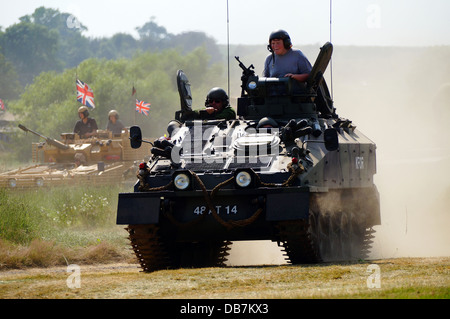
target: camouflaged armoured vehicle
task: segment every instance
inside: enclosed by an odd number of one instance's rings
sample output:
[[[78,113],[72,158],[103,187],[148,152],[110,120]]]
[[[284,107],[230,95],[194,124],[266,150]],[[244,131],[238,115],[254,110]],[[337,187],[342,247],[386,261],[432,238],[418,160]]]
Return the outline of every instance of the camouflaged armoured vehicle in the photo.
[[[45,141],[37,143],[32,143],[32,161],[36,164],[6,172],[0,174],[0,187],[18,189],[35,188],[39,187],[69,185],[107,185],[130,180],[134,183],[137,164],[148,156],[149,150],[144,148],[140,149],[132,149],[129,142],[129,133],[113,134],[109,131],[97,130],[97,136],[86,139],[80,139],[77,133],[62,133],[60,141],[42,135],[22,125],[18,126],[23,130],[38,136]]]
[[[253,66],[245,67],[236,56],[243,71],[241,95],[238,99],[237,112],[239,118],[232,120],[200,120],[192,117],[192,99],[188,79],[182,71],[178,71],[178,85],[182,109],[175,114],[176,120],[169,122],[168,129],[169,139],[154,140],[150,162],[141,163],[134,192],[119,194],[117,224],[127,225],[130,241],[143,270],[150,271],[167,268],[214,266],[224,265],[232,241],[255,240],[273,240],[283,247],[288,261],[294,264],[364,258],[370,248],[373,226],[381,223],[378,192],[373,180],[376,169],[375,144],[358,130],[352,122],[337,115],[323,75],[331,57],[333,47],[329,42],[321,48],[307,82],[298,89],[290,78],[262,78],[254,74]],[[130,137],[133,147],[139,147],[143,141],[139,127],[132,127]]]

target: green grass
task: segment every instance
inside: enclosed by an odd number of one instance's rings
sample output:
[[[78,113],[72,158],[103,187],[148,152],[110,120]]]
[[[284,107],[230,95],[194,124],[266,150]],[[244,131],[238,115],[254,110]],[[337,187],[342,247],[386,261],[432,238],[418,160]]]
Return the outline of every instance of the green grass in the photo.
[[[85,260],[89,251],[96,251],[97,255],[105,258],[104,262],[114,260],[127,253],[126,248],[128,244],[125,230],[115,224],[118,193],[122,190],[118,186],[107,186],[103,187],[66,187],[19,191],[0,189],[0,269],[9,268],[17,268],[29,266],[43,266],[60,265],[77,260]],[[103,258],[90,256],[91,260],[99,262]]]
[[[0,191],[0,238],[9,241],[17,243],[29,243],[34,237],[38,236],[37,231],[41,223],[39,213],[35,211],[33,207],[26,201],[26,198],[18,196],[11,196],[6,190],[2,189]]]

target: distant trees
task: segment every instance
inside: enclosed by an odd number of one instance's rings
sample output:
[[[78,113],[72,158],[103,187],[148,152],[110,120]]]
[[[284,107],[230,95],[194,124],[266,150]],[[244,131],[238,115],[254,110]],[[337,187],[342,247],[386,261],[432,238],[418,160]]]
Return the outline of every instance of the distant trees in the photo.
[[[89,40],[82,35],[82,32],[87,30],[87,27],[80,23],[76,17],[69,13],[61,13],[57,10],[43,7],[38,7],[32,15],[27,15],[20,18],[20,22],[26,22],[45,27],[49,30],[56,32],[58,34],[57,55],[58,59],[62,65],[62,67],[73,67],[85,59],[90,57]]]
[[[166,49],[175,48],[184,54],[188,53],[200,46],[204,46],[209,54],[211,63],[221,61],[222,57],[214,39],[201,32],[189,32],[176,35],[168,33],[166,29],[155,22],[153,18],[142,26],[137,28],[139,40],[128,34],[120,33],[114,35],[110,38],[86,38],[82,33],[88,29],[70,13],[62,13],[58,10],[42,7],[38,7],[33,14],[21,17],[20,22],[9,27],[4,31],[0,31],[0,52],[7,61],[11,63],[22,86],[30,84],[35,76],[46,71],[55,71],[60,72],[64,69],[74,67],[89,58],[103,58],[107,59],[130,58],[138,52],[159,52]]]
[[[141,49],[146,50],[151,50],[155,48],[163,49],[169,47],[171,40],[173,36],[167,32],[166,28],[159,26],[154,20],[153,16],[150,21],[146,23],[141,27],[137,27],[136,29],[139,35],[141,44]]]
[[[17,73],[12,63],[9,61],[0,53],[0,98],[6,100],[13,99],[17,97],[21,91]]]
[[[30,83],[36,75],[44,71],[55,70],[61,70],[63,65],[57,56],[58,48],[58,36],[56,32],[40,25],[27,22],[22,22],[9,27],[0,39],[0,46],[6,59],[12,63],[18,75],[20,82],[24,85]]]
[[[183,69],[188,76],[192,85],[194,101],[194,107],[199,108],[203,107],[206,94],[212,86],[223,86],[226,81],[222,65],[210,65],[210,60],[205,48],[198,48],[185,56],[175,49],[158,52],[143,52],[136,54],[130,60],[126,58],[111,60],[93,58],[85,60],[75,68],[67,69],[62,72],[51,71],[42,73],[34,79],[33,83],[27,86],[20,99],[9,103],[9,110],[19,115],[21,123],[47,136],[58,138],[62,132],[72,132],[75,123],[78,119],[77,110],[81,104],[76,101],[76,87],[75,82],[77,77],[88,84],[94,91],[95,103],[96,107],[90,111],[91,117],[95,118],[101,130],[106,128],[108,112],[112,109],[118,110],[121,119],[126,126],[140,125],[145,135],[149,137],[154,137],[162,135],[166,132],[167,123],[174,118],[175,111],[180,110],[180,102],[176,82],[176,73],[178,69]],[[15,138],[16,152],[20,158],[27,158],[31,149],[29,138],[37,139],[20,132]],[[143,100],[152,104],[148,117],[135,111],[135,99]],[[136,94],[132,96],[132,87],[136,88]]]
[[[21,17],[20,22],[0,31],[0,98],[7,101],[8,111],[16,115],[20,122],[47,136],[58,138],[61,132],[72,132],[77,116],[77,109],[81,104],[76,101],[76,89],[75,82],[77,77],[91,86],[94,91],[96,108],[90,112],[101,128],[106,128],[107,114],[112,108],[119,111],[121,119],[127,126],[135,124],[141,125],[145,136],[155,136],[164,132],[168,122],[179,108],[179,99],[176,84],[176,69],[183,69],[191,80],[196,106],[202,107],[207,91],[213,86],[225,85],[225,76],[222,66],[215,62],[223,61],[215,40],[200,32],[188,32],[177,35],[171,34],[152,19],[138,28],[139,40],[126,33],[118,33],[109,38],[87,38],[82,33],[88,29],[73,15],[44,7],[39,7],[32,14]],[[27,158],[31,149],[30,138],[36,140],[20,131],[11,138],[15,142],[7,147],[14,148],[18,158]],[[151,103],[151,109],[148,118],[135,112],[135,98]],[[133,85],[137,91],[136,96],[130,96]]]

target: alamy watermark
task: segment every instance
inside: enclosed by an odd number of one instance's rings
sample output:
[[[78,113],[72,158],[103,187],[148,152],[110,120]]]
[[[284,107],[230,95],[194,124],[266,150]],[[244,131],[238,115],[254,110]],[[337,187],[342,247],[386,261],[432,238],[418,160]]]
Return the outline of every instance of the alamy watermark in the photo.
[[[367,279],[367,288],[371,289],[376,288],[381,288],[381,271],[379,266],[375,264],[371,264],[367,267],[366,272],[370,274]]]
[[[367,6],[366,11],[368,14],[366,21],[366,24],[369,29],[380,29],[381,27],[381,7],[377,4],[371,4]]]
[[[170,154],[173,162],[179,163],[182,158],[185,163],[205,163],[212,164],[214,163],[223,164],[230,159],[225,153],[231,151],[235,154],[231,159],[236,163],[255,163],[260,162],[266,164],[270,162],[270,158],[279,155],[279,145],[280,141],[278,128],[264,128],[256,129],[251,127],[244,130],[239,128],[234,134],[228,134],[225,136],[220,136],[215,132],[216,126],[204,129],[201,123],[195,123],[182,137],[180,141],[180,136],[175,136],[173,140],[178,140],[177,147],[173,147]],[[204,144],[210,141],[209,147]]]
[[[379,266],[375,264],[369,264],[366,269],[366,273],[371,274],[367,278],[366,282],[367,288],[372,289],[374,288],[379,289],[381,288],[381,271]],[[70,289],[77,289],[81,288],[81,267],[75,264],[67,265],[67,273],[71,273],[66,280],[67,287]]]
[[[70,274],[66,280],[67,287],[71,289],[81,288],[81,270],[80,266],[75,264],[72,264],[67,266],[67,273],[71,273]]]
[[[66,26],[70,29],[81,29],[81,24],[78,19],[74,16],[73,15],[69,15],[66,20]]]

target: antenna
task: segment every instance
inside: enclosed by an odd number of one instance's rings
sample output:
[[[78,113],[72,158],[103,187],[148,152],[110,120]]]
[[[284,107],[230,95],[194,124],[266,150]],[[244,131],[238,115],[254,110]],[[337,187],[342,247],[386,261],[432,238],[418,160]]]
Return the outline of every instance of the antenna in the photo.
[[[229,32],[229,11],[228,0],[227,1],[227,68],[228,76],[227,74],[228,88],[228,95],[230,99],[230,53]]]
[[[332,69],[333,71],[332,62],[333,57],[331,55],[330,62],[330,81],[331,97],[332,101],[334,99],[333,90],[333,74]],[[330,36],[330,43],[332,43],[332,0],[330,0],[330,10],[329,8],[330,16],[330,26],[329,30]]]

